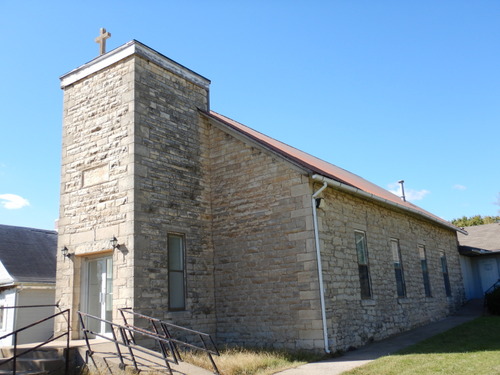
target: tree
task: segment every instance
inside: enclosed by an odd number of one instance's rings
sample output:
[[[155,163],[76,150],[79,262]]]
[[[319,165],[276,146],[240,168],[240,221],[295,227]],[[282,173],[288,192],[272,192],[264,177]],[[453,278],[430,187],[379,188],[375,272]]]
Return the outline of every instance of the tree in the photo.
[[[494,223],[499,222],[500,222],[500,216],[488,216],[474,215],[476,216],[469,217],[463,216],[462,218],[454,219],[450,222],[454,225],[458,227],[465,227],[481,225]]]

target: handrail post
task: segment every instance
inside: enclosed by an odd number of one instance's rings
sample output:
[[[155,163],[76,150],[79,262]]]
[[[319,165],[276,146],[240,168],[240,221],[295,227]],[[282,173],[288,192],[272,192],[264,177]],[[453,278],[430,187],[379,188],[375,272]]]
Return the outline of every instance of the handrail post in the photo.
[[[172,371],[168,362],[168,353],[164,340],[159,339],[161,340],[158,340],[163,358],[169,370],[171,375],[172,375]],[[158,337],[161,337],[160,333],[153,319],[149,319],[153,327],[155,332]],[[177,357],[176,359],[175,354],[171,348],[173,358],[175,363],[178,364]],[[169,343],[170,345],[170,341],[166,341]]]
[[[115,331],[113,326],[110,323],[110,327],[113,338],[113,340],[115,343],[116,348],[121,364],[121,368],[122,370],[125,369],[125,363],[123,359],[123,356],[119,347],[119,343],[118,343]],[[136,370],[138,370],[133,354],[131,352],[132,356],[132,357]]]
[[[88,336],[88,331],[86,328],[84,320],[82,315],[79,311],[78,313],[81,325],[81,329],[82,329],[87,348],[87,352],[90,357],[92,357],[93,353],[92,349],[91,348]]]
[[[130,330],[127,336],[127,333],[125,332],[127,343],[131,342],[130,341],[134,344],[136,344],[134,335],[133,334]],[[120,308],[118,309],[121,315],[124,322],[124,325],[127,327],[131,326],[129,325],[123,308]],[[130,336],[130,340],[129,338]]]
[[[207,348],[207,346],[204,339],[203,338],[203,337],[200,333],[199,337],[201,341],[202,342],[206,352],[214,368],[215,372],[215,374],[219,375],[219,372],[214,360],[210,352]]]
[[[65,374],[68,375],[69,373],[69,357],[70,337],[71,329],[70,320],[71,318],[70,309],[66,309],[67,315],[67,337],[66,344],[65,363]]]
[[[118,327],[118,329],[122,338],[123,344],[127,347],[129,352],[131,356],[132,361],[136,370],[138,371],[138,366],[136,362],[135,357],[129,343],[123,328],[122,327]],[[120,356],[120,360],[123,362],[121,352],[119,348],[118,342],[116,338],[116,336],[113,328],[113,335],[117,349],[118,352]]]
[[[220,356],[220,353],[211,335],[210,334],[209,338],[211,342],[212,346],[212,347],[215,351],[217,356]]]
[[[182,359],[175,343],[171,340],[173,338],[172,337],[167,327],[164,323],[165,322],[160,322],[160,324],[165,335],[168,339],[169,345],[170,346],[175,363],[178,364],[178,361],[182,361]]]
[[[13,375],[16,375],[17,363],[17,336],[18,332],[16,331],[13,338],[14,340],[14,353],[13,370]]]

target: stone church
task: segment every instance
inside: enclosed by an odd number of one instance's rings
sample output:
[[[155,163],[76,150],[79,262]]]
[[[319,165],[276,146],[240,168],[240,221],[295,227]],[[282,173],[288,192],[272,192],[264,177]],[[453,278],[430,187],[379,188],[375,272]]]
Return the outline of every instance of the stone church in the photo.
[[[58,255],[56,297],[62,308],[72,308],[73,339],[80,336],[77,310],[120,323],[117,307],[132,307],[135,311],[212,334],[218,343],[333,352],[353,348],[446,316],[463,303],[464,293],[457,249],[457,233],[460,229],[356,175],[271,138],[210,109],[209,80],[139,42],[134,40],[85,64],[61,77],[64,99],[61,189],[58,247],[68,252],[67,256]]]

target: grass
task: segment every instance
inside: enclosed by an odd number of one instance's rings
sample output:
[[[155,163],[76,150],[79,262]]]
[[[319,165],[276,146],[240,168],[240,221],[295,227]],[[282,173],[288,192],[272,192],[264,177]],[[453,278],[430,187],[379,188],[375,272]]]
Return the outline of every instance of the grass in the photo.
[[[213,356],[219,370],[222,375],[269,375],[283,370],[301,365],[310,362],[322,359],[322,356],[300,352],[294,353],[283,351],[253,349],[235,348],[225,348],[220,351],[221,357]],[[185,352],[182,357],[185,361],[211,371],[214,369],[205,353]]]
[[[342,374],[344,375],[489,375],[500,375],[500,316],[489,316],[479,318],[409,347],[392,355],[383,357],[366,365]],[[222,375],[270,375],[283,370],[322,359],[322,356],[309,353],[292,353],[283,351],[257,350],[238,348],[226,348],[221,350],[221,356],[214,359]],[[183,360],[213,372],[212,365],[205,353],[185,352],[182,355]]]
[[[381,358],[368,364],[345,373],[345,375],[432,375],[436,374],[445,375],[500,375],[500,316],[488,316],[479,318],[419,343],[392,355]]]

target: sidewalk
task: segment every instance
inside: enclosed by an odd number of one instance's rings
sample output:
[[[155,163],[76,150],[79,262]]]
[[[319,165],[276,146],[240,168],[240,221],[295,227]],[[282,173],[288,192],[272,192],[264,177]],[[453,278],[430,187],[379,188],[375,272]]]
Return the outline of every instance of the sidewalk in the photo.
[[[307,364],[277,373],[274,375],[337,375],[349,370],[363,365],[381,357],[390,354],[421,341],[479,317],[483,314],[483,300],[473,300],[466,303],[455,315],[447,317],[441,320],[412,330],[384,340],[370,344],[353,351],[348,352],[341,357],[326,360]]]

